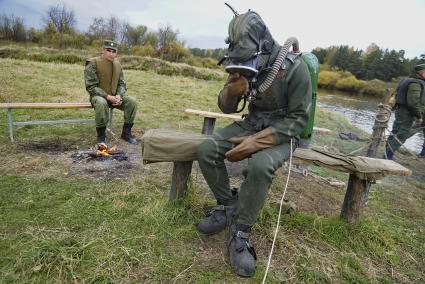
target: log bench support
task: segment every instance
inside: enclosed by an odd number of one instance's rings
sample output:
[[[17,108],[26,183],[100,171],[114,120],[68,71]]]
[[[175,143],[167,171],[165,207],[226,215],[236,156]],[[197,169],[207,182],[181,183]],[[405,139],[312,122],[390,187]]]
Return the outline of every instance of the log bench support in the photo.
[[[41,121],[14,121],[12,111],[14,109],[66,109],[73,108],[71,109],[86,108],[92,108],[92,105],[89,103],[0,103],[0,109],[7,109],[8,123],[9,134],[9,138],[12,143],[14,142],[13,132],[14,130],[13,126],[32,125],[60,124],[87,123],[92,123],[96,121],[93,119],[61,120]],[[112,124],[113,110],[111,107],[109,110],[109,121],[107,129],[110,132],[112,132]]]
[[[359,222],[362,209],[365,206],[362,203],[362,198],[368,191],[371,185],[370,181],[360,179],[354,174],[349,174],[349,178],[347,187],[342,207],[340,216],[348,222],[354,224]]]

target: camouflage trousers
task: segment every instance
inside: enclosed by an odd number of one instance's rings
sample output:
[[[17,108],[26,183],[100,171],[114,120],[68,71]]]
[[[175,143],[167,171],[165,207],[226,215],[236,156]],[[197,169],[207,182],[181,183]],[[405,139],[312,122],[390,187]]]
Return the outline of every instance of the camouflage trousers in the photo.
[[[109,119],[108,112],[111,105],[106,99],[100,96],[94,96],[91,98],[91,102],[95,110],[95,115],[96,127],[106,127],[108,123]],[[136,115],[137,109],[137,104],[135,99],[129,96],[124,96],[122,99],[122,104],[117,107],[112,107],[122,110],[124,113],[124,123],[133,123]]]
[[[239,224],[252,226],[256,221],[259,213],[265,202],[269,188],[275,175],[275,171],[289,158],[290,150],[290,143],[284,143],[254,153],[248,160],[248,165],[245,174],[245,179],[240,187],[237,203],[237,209],[234,221]],[[244,136],[256,133],[253,129],[245,124],[242,126],[237,123],[234,123],[224,128],[215,131],[211,138],[204,141],[198,148],[198,162],[202,172],[218,203],[226,205],[232,196],[227,169],[224,162],[225,158],[225,153],[235,146],[227,139],[237,136]]]
[[[388,145],[393,152],[396,152],[406,140],[416,133],[412,131],[412,127],[415,121],[415,116],[411,114],[411,112],[405,107],[398,107],[395,111],[395,120],[393,124],[391,134],[388,139]]]

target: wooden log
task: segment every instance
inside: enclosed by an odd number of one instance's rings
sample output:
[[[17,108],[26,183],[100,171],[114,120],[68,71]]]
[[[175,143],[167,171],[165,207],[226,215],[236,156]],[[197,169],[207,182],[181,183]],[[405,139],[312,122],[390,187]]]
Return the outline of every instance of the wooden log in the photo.
[[[361,203],[363,191],[364,193],[369,185],[369,181],[360,179],[354,174],[350,174],[346,192],[343,203],[341,211],[341,217],[351,224],[355,224],[359,222],[362,209]]]
[[[372,140],[369,147],[367,154],[368,157],[376,157],[377,150],[381,141],[383,135],[385,131],[385,127],[382,127],[376,126],[376,122],[375,120],[375,125],[373,128]]]
[[[186,162],[174,162],[173,172],[172,177],[171,188],[169,198],[170,201],[175,201],[175,200],[184,196],[186,192],[188,186],[188,182],[192,167],[192,161],[188,161]]]
[[[388,127],[388,122],[390,114],[391,116],[391,112],[389,109],[388,102],[390,98],[392,89],[387,89],[386,94],[382,103],[378,105],[376,112],[372,135],[370,140],[372,140],[369,146],[367,153],[367,157],[375,158],[379,145],[381,141],[386,128]]]

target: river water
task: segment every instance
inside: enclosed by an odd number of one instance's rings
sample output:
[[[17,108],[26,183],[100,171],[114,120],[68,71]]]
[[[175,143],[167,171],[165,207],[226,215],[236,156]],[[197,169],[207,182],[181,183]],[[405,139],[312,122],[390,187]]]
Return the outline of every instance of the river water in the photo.
[[[339,92],[331,92],[324,90],[319,90],[318,94],[317,103],[318,107],[344,115],[353,125],[371,134],[374,122],[375,113],[380,100],[373,98],[357,95],[350,95]],[[423,139],[423,134],[421,130],[420,132],[416,134],[407,140],[404,145],[410,150],[418,152],[422,149]],[[392,125],[394,120],[394,115],[392,113],[389,124],[389,129],[392,129]]]

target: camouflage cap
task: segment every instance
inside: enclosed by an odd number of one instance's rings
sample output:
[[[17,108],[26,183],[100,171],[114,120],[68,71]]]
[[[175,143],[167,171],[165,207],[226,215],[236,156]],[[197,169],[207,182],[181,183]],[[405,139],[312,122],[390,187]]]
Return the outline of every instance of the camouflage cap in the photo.
[[[108,48],[111,49],[116,50],[118,49],[118,45],[115,41],[109,40],[105,40],[103,46],[104,49]]]
[[[423,64],[419,64],[414,67],[414,70],[417,72],[424,70],[425,70],[425,63],[421,63]]]

